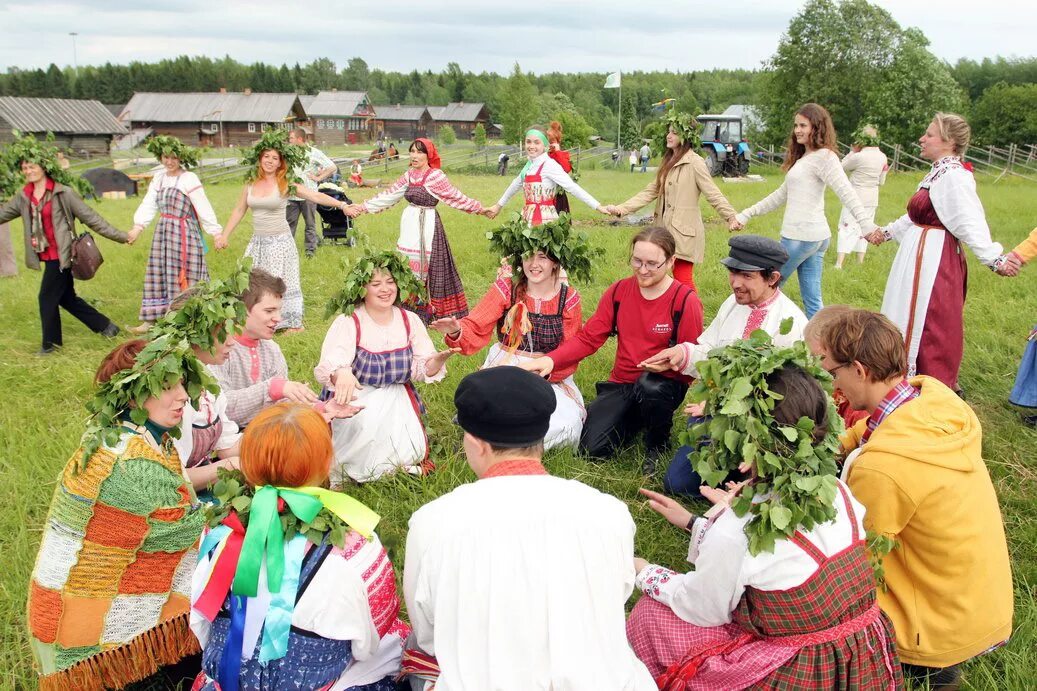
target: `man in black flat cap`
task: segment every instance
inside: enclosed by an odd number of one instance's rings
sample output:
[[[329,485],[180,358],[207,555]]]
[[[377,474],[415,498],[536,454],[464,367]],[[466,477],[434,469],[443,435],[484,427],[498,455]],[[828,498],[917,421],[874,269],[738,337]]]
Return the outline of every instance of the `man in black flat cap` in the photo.
[[[775,344],[783,346],[802,340],[807,319],[799,306],[781,292],[779,286],[781,279],[780,268],[788,259],[787,251],[779,242],[762,236],[740,235],[729,238],[730,254],[721,260],[728,270],[732,294],[720,307],[716,316],[699,337],[697,343],[680,343],[664,350],[640,363],[648,372],[677,371],[690,376],[697,376],[696,363],[706,358],[712,349],[749,337],[754,330],[761,329],[770,335]],[[700,481],[687,460],[688,447],[681,447],[670,464],[663,488],[670,493],[697,495]],[[694,418],[702,415],[701,403],[687,406],[686,412]],[[791,328],[786,334],[781,334],[781,324],[791,318]]]
[[[635,527],[625,503],[578,482],[550,476],[542,464],[543,442],[556,401],[551,385],[538,376],[513,366],[482,369],[464,378],[455,394],[458,423],[464,431],[464,448],[468,463],[478,478],[421,507],[410,518],[404,574],[404,592],[413,631],[403,669],[417,689],[426,680],[454,689],[523,689],[572,687],[639,691],[656,689],[649,672],[633,653],[626,639],[624,606],[634,584],[633,543]]]

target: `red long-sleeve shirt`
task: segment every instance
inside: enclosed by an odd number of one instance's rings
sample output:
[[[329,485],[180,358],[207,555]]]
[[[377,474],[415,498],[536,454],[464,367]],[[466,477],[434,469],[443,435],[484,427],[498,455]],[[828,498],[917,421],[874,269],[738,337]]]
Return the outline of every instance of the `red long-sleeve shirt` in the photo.
[[[703,315],[702,306],[697,294],[675,280],[666,292],[651,301],[643,297],[634,276],[613,283],[602,296],[594,313],[578,333],[549,354],[556,368],[568,368],[597,351],[607,340],[613,328],[615,311],[618,333],[616,359],[608,381],[619,383],[634,383],[644,371],[637,367],[638,363],[668,347],[673,327],[673,315],[675,311],[682,311],[675,342],[696,342],[703,329]],[[688,377],[670,371],[664,375],[690,382]],[[620,304],[617,311],[613,305],[616,300]],[[683,306],[677,303],[679,298],[683,300]]]

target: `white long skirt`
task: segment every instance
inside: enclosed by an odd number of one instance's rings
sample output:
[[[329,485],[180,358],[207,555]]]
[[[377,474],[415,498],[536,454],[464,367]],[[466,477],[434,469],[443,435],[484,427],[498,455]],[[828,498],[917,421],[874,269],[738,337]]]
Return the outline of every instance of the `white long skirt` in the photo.
[[[582,394],[576,385],[572,375],[560,382],[551,384],[555,394],[557,405],[555,412],[551,416],[549,428],[545,440],[545,449],[564,447],[577,448],[586,416],[586,411]],[[510,354],[498,343],[494,343],[489,350],[483,368],[498,366],[517,366],[520,361],[532,359],[531,355],[518,351],[514,354]]]
[[[334,461],[330,476],[332,488],[339,489],[347,477],[359,482],[368,482],[400,468],[415,475],[422,472],[420,465],[427,453],[427,441],[424,427],[418,412],[417,404],[404,384],[395,384],[379,388],[368,386],[358,390],[354,404],[363,408],[359,413],[349,419],[337,419],[332,422]]]
[[[868,245],[862,236],[875,229],[874,219],[879,200],[879,187],[861,187],[854,185],[853,187],[866,211],[869,221],[869,227],[862,230],[854,215],[843,205],[838,224],[838,233],[837,254],[848,254],[852,252],[865,253]]]

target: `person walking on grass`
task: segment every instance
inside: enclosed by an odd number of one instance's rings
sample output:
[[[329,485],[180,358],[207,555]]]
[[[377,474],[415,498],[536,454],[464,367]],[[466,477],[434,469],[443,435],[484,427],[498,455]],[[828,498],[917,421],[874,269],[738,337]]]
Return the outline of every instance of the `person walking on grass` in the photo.
[[[32,135],[17,136],[7,153],[18,167],[25,182],[24,187],[0,208],[0,225],[19,217],[23,221],[26,267],[35,270],[44,269],[38,296],[42,338],[39,355],[49,355],[63,344],[60,309],[63,308],[86,325],[91,331],[113,339],[120,331],[119,327],[76,293],[72,268],[72,248],[75,237],[75,221],[80,221],[100,235],[119,243],[132,244],[139,235],[140,230],[131,230],[128,234],[115,228],[83,201],[75,189],[90,190],[89,183],[65,171],[57,159],[57,148],[36,140]]]
[[[807,103],[797,111],[787,146],[787,153],[782,169],[787,175],[778,189],[756,204],[740,212],[736,217],[738,223],[744,226],[750,219],[774,211],[784,204],[785,210],[781,228],[781,242],[789,252],[789,260],[781,269],[783,283],[797,272],[805,315],[809,318],[823,307],[822,284],[824,257],[831,239],[831,231],[824,213],[824,195],[826,187],[831,188],[857,221],[863,234],[874,230],[874,222],[852,188],[836,152],[836,132],[830,115],[826,109],[816,103]]]
[[[651,156],[651,149],[648,143],[646,141],[640,149],[639,154],[641,167],[640,172],[644,174],[647,170],[647,166]]]

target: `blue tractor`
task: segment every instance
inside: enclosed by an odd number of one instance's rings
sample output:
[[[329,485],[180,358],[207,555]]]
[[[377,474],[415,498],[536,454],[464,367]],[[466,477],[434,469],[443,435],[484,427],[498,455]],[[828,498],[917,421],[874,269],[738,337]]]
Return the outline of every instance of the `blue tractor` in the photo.
[[[743,136],[743,125],[741,117],[736,115],[703,114],[696,118],[702,128],[701,137],[704,158],[712,176],[736,177],[748,174],[751,155],[749,144]]]

